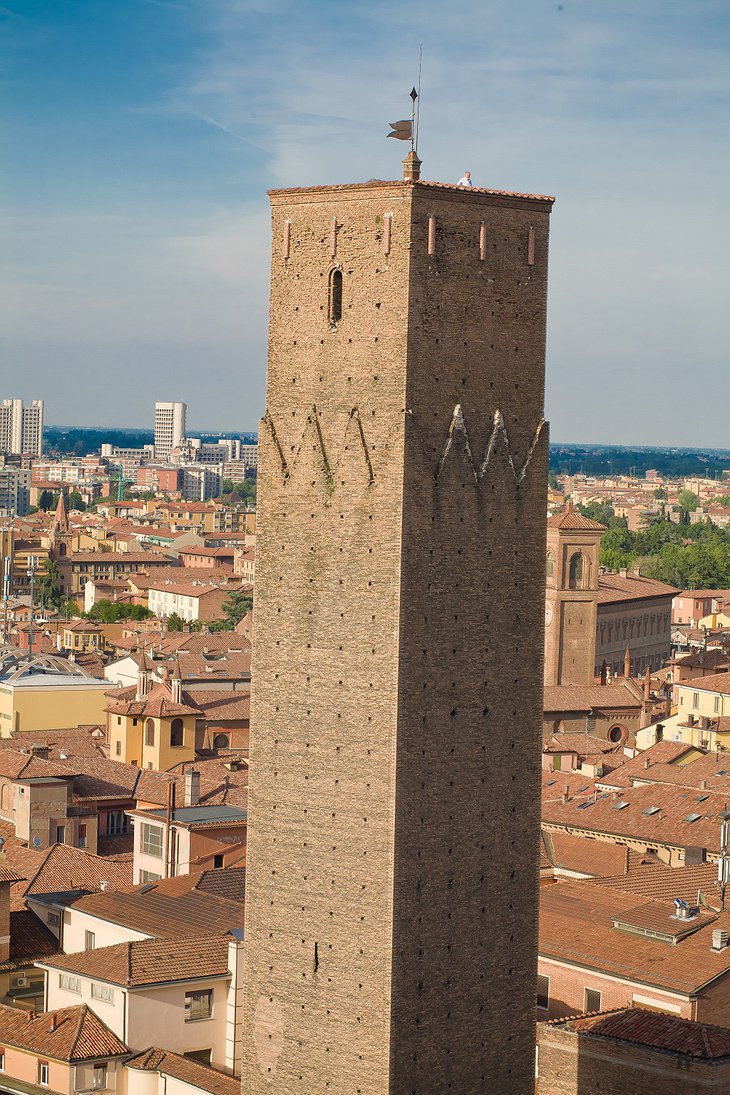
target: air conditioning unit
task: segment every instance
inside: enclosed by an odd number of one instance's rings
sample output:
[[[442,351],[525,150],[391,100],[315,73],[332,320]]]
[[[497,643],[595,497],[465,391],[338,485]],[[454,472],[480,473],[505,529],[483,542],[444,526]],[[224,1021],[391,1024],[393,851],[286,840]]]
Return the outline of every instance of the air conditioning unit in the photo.
[[[25,987],[28,982],[26,976],[20,976],[16,977],[14,983],[16,987]]]

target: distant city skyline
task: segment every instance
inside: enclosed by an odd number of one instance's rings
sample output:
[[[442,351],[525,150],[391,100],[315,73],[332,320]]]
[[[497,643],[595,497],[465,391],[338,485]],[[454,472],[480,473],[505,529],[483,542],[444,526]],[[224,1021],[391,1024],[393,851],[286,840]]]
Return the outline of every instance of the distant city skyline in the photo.
[[[11,0],[0,9],[3,45],[6,154],[0,200],[3,237],[0,357],[4,386],[20,399],[45,399],[47,422],[115,427],[142,419],[161,397],[188,403],[193,433],[202,420],[225,430],[255,431],[263,408],[267,329],[268,219],[266,188],[399,177],[406,144],[385,139],[389,122],[408,115],[420,40],[424,51],[420,153],[426,178],[454,182],[469,168],[478,186],[556,194],[551,243],[546,403],[552,439],[587,438],[593,443],[727,447],[728,313],[724,300],[728,225],[722,181],[727,175],[724,104],[730,80],[725,58],[730,12],[715,0],[680,6],[654,0],[550,5],[529,0],[518,9],[502,0],[466,0],[455,9],[430,0],[341,4],[329,0],[136,0],[123,5],[17,4]],[[700,397],[702,414],[687,412]]]

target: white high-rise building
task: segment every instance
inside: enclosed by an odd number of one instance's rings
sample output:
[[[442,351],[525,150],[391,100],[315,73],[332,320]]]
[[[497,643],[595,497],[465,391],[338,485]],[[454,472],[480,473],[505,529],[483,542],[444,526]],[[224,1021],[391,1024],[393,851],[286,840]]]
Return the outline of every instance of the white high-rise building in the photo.
[[[30,406],[24,406],[21,399],[4,399],[0,405],[0,452],[42,456],[44,401],[35,399]]]
[[[186,404],[181,402],[156,402],[155,408],[154,457],[156,462],[169,463],[172,450],[179,447],[185,441],[186,421]]]

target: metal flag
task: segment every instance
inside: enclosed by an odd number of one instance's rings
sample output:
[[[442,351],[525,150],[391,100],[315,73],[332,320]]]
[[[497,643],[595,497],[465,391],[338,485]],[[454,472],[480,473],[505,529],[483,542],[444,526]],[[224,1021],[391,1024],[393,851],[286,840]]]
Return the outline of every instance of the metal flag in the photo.
[[[389,123],[392,131],[386,136],[401,140],[411,140],[413,133],[413,124],[412,120],[402,120],[393,123]]]

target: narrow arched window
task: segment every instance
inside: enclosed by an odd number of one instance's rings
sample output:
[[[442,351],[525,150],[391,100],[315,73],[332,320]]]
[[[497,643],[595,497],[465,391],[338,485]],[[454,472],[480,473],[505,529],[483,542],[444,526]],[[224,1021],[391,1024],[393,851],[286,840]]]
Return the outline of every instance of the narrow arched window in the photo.
[[[554,555],[552,551],[548,551],[546,557],[546,575],[548,578],[552,578],[554,574]]]
[[[329,321],[332,325],[338,323],[342,317],[343,293],[343,275],[341,269],[334,269],[330,272],[329,281]]]
[[[178,747],[183,745],[183,722],[181,718],[176,718],[172,720],[170,731],[170,743],[171,747]]]
[[[147,746],[154,746],[155,742],[155,728],[153,719],[147,719],[145,725],[145,741]]]
[[[0,789],[0,809],[3,813],[7,813],[9,809],[9,788],[7,783],[3,783]]]
[[[570,559],[569,568],[569,587],[574,589],[582,587],[584,572],[584,560],[583,556],[580,552],[576,552]]]

